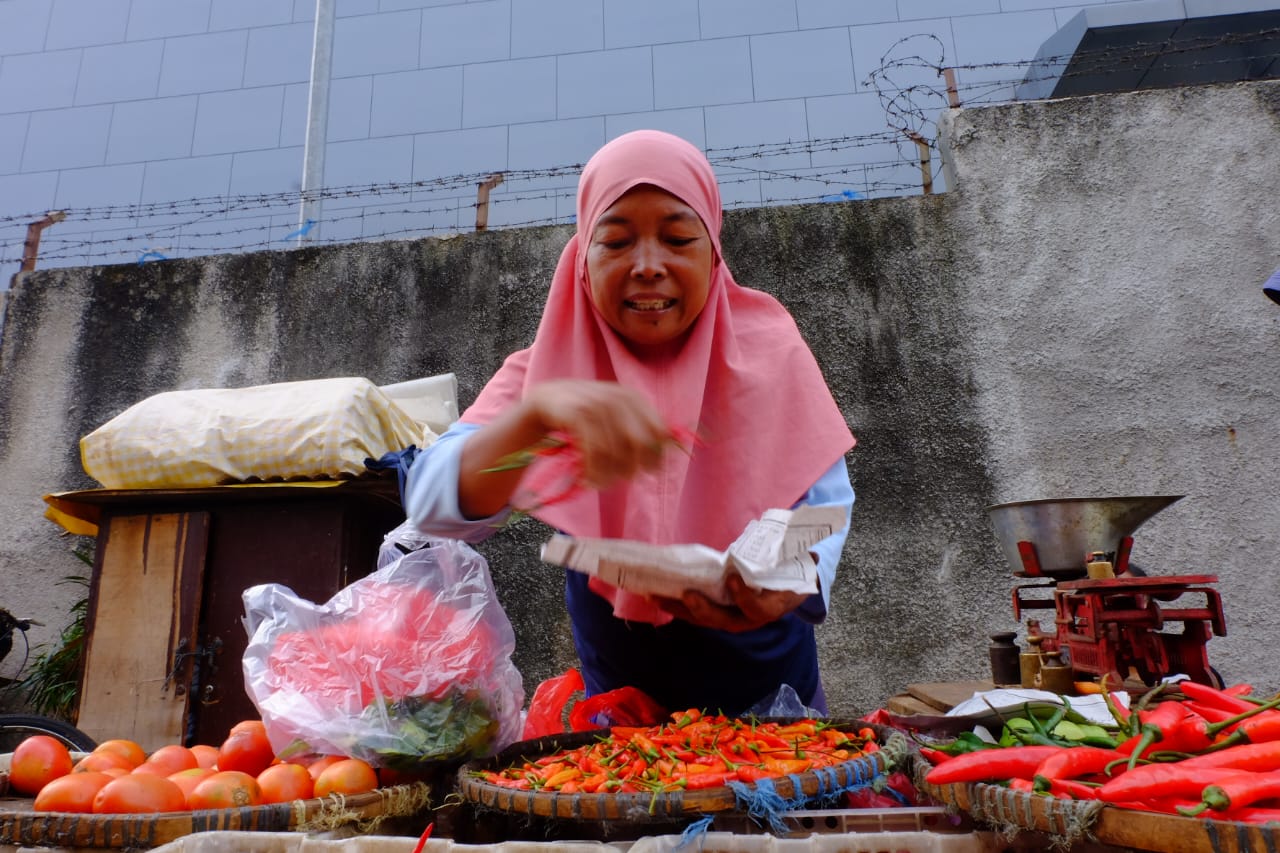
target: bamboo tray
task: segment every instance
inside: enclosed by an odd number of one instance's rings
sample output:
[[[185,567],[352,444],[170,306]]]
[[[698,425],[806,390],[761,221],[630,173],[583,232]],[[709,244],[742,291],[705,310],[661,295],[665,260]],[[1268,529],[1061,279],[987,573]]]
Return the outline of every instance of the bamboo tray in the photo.
[[[598,730],[547,737],[516,743],[492,757],[466,763],[459,769],[457,788],[464,800],[479,806],[514,815],[577,821],[623,821],[638,823],[690,818],[739,809],[738,796],[732,788],[725,786],[689,791],[596,794],[522,791],[486,782],[475,775],[479,771],[494,770],[523,759],[541,757],[563,749],[572,749],[592,742],[607,731]],[[815,797],[834,788],[868,781],[896,766],[907,754],[907,741],[900,731],[872,725],[881,741],[881,749],[873,754],[849,760],[828,768],[771,779],[777,794],[785,801]]]
[[[928,762],[913,756],[915,784],[918,790],[941,803],[968,813],[977,821],[998,829],[1016,828],[1041,832],[1063,839],[1064,845],[1088,839],[1103,844],[1162,853],[1243,853],[1280,850],[1280,825],[1242,823],[1144,812],[1107,806],[1099,802],[1067,800],[1011,790],[999,785],[978,783],[968,784],[930,785],[923,778]]]
[[[262,832],[320,832],[354,824],[362,832],[371,831],[385,818],[413,815],[430,805],[430,787],[423,783],[412,783],[349,796],[336,795],[287,803],[230,809],[203,810],[142,815],[105,815],[35,812],[30,799],[0,798],[0,844],[81,848],[150,848],[194,833],[221,830],[240,830]]]

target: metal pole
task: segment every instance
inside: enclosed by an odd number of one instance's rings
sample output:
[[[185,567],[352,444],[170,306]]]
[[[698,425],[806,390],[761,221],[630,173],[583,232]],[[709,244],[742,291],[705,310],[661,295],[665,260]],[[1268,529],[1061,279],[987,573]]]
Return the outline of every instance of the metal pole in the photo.
[[[482,231],[487,230],[489,197],[491,190],[503,182],[505,176],[501,173],[495,173],[488,176],[485,181],[478,183],[475,231]]]
[[[336,0],[316,0],[315,23],[310,81],[308,113],[304,152],[304,159],[296,242],[301,245],[314,237],[321,221],[322,199],[318,196],[324,182],[324,168],[327,128]]]
[[[931,163],[931,154],[928,142],[917,132],[911,131],[906,134],[916,145],[918,150],[923,194],[928,195],[933,193]]]
[[[39,243],[41,238],[41,234],[44,229],[56,223],[64,220],[66,215],[64,211],[52,211],[41,219],[29,224],[24,242],[24,252],[20,271],[29,271],[34,270],[38,256]]]
[[[957,108],[961,106],[958,93],[958,89],[955,72],[954,68],[948,67],[943,69],[943,74],[948,96],[948,103],[951,108]]]

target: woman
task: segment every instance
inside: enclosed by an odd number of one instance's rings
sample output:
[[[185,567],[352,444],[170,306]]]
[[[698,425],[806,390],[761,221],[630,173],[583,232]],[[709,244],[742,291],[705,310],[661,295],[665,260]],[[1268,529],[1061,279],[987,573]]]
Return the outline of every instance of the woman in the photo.
[[[721,208],[715,173],[701,151],[682,139],[656,131],[636,131],[609,142],[587,164],[579,182],[577,230],[560,257],[533,346],[512,354],[453,428],[414,461],[406,492],[407,515],[425,533],[476,541],[492,532],[515,503],[569,535],[633,539],[658,544],[698,542],[723,551],[765,509],[809,503],[851,506],[854,498],[843,456],[855,442],[791,316],[773,297],[737,285],[723,262],[719,239]],[[814,710],[826,711],[812,626],[823,619],[848,524],[816,546],[821,592],[815,595],[749,590],[736,575],[728,579],[733,606],[721,606],[692,591],[677,600],[640,598],[573,571],[566,572],[566,598],[588,695],[626,686],[638,687],[668,708],[702,707],[740,714],[787,683]],[[583,487],[566,499],[539,506],[520,486],[546,480],[556,457],[539,458],[527,471],[502,462],[550,437],[565,436],[581,456],[577,477]],[[675,448],[692,431],[700,437],[696,447]]]

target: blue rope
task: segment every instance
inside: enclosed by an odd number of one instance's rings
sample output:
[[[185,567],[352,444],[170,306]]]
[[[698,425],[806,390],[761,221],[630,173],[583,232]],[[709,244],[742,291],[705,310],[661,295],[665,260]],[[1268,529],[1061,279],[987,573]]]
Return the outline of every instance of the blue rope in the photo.
[[[842,794],[863,789],[884,778],[873,765],[866,762],[851,762],[834,767],[816,768],[810,771],[818,780],[818,790],[809,796],[803,793],[801,777],[794,774],[787,776],[796,795],[788,799],[779,794],[771,778],[758,779],[753,785],[731,780],[727,785],[734,792],[737,809],[744,810],[758,823],[767,820],[771,833],[781,836],[790,830],[782,816],[784,812],[791,811],[814,802],[833,799]],[[905,805],[905,798],[885,785],[887,791]]]
[[[702,850],[705,844],[705,838],[714,820],[714,816],[705,816],[690,824],[682,833],[680,839],[676,846],[675,851],[683,850],[696,842],[698,851]]]

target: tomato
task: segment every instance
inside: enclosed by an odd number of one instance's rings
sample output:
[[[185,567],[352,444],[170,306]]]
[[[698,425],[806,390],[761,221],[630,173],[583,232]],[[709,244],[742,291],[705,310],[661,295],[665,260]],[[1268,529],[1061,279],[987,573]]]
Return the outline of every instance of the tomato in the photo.
[[[187,799],[189,809],[217,809],[259,805],[263,802],[262,791],[254,777],[241,771],[220,770],[201,780],[193,789]]]
[[[92,813],[95,796],[113,777],[101,772],[88,771],[68,774],[53,780],[46,784],[35,797],[34,810],[41,812],[48,811],[70,813]]]
[[[200,744],[190,747],[192,753],[196,756],[199,768],[216,768],[219,749],[210,745]]]
[[[182,770],[195,768],[199,766],[198,758],[189,748],[179,745],[166,745],[156,750],[141,764],[134,768],[134,773],[146,773],[166,777]]]
[[[35,796],[46,783],[72,772],[73,763],[67,747],[55,738],[45,735],[34,735],[24,739],[12,753],[9,771],[9,781],[12,788],[19,793]]]
[[[228,770],[239,771],[255,777],[274,762],[275,754],[264,729],[244,729],[228,736],[219,749],[217,764],[218,769],[224,771]]]
[[[306,767],[296,764],[283,763],[268,767],[256,777],[261,789],[264,803],[282,803],[312,798],[314,789],[314,781]]]
[[[136,767],[145,761],[147,757],[144,749],[137,743],[131,740],[123,739],[111,739],[101,743],[94,749],[93,753],[109,752],[117,754],[125,758],[128,762],[130,767]]]
[[[378,781],[376,773],[368,763],[360,759],[349,758],[338,761],[323,769],[315,780],[314,793],[315,797],[324,797],[331,793],[356,794],[374,790],[377,786]]]
[[[139,773],[135,772],[112,780],[99,790],[93,801],[93,812],[97,814],[132,814],[182,811],[186,809],[186,799],[178,785],[164,777],[149,773]]]
[[[127,772],[131,771],[134,767],[125,756],[113,751],[94,751],[80,759],[73,768],[73,772],[104,772],[112,769]]]
[[[317,779],[322,771],[338,761],[344,760],[345,756],[330,755],[328,756],[323,756],[314,760],[306,765],[309,774],[313,780]]]
[[[191,793],[199,782],[217,772],[211,768],[202,768],[198,767],[190,769],[179,771],[166,777],[177,785],[183,791],[184,797],[189,802]]]
[[[266,731],[265,724],[262,720],[254,719],[247,719],[239,722],[232,726],[227,737],[244,732],[262,733],[265,737]]]

